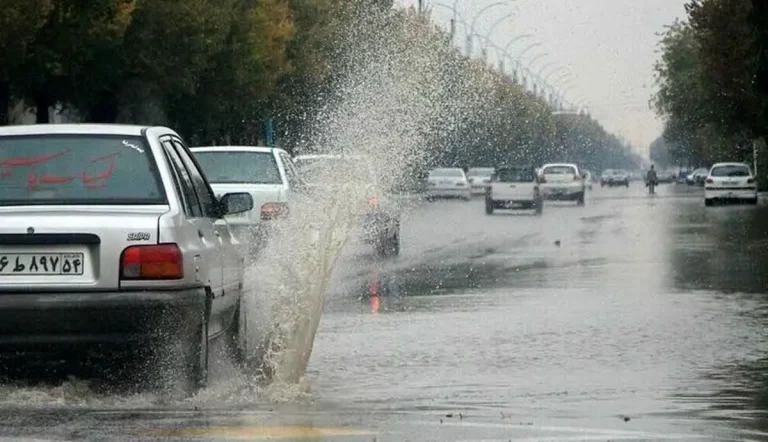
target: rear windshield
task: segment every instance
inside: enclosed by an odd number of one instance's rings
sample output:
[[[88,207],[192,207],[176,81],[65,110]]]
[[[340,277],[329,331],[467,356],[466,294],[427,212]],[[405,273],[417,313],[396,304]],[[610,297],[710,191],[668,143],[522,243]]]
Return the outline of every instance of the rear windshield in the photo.
[[[535,176],[534,171],[530,169],[520,168],[510,168],[508,169],[500,169],[497,174],[497,180],[500,182],[532,182],[535,180]]]
[[[474,177],[479,176],[486,177],[490,176],[494,173],[494,169],[492,168],[472,168],[467,172],[467,176],[470,177]]]
[[[614,170],[610,169],[604,170],[602,174],[605,176],[609,176],[614,174]]]
[[[194,153],[209,182],[218,184],[229,183],[270,184],[281,184],[282,180],[277,163],[272,152],[259,152],[207,151]]]
[[[720,166],[713,168],[711,172],[711,176],[716,177],[747,177],[751,175],[750,170],[747,166],[743,165],[728,165],[726,166]]]
[[[544,169],[543,173],[547,175],[575,175],[576,171],[573,167],[569,166],[549,166]]]
[[[141,137],[132,137],[82,134],[84,135],[45,135],[0,137],[0,205],[116,204],[166,204],[166,199],[159,180],[152,154]]]
[[[463,172],[459,169],[434,169],[429,174],[430,177],[450,177],[459,178],[463,177]]]

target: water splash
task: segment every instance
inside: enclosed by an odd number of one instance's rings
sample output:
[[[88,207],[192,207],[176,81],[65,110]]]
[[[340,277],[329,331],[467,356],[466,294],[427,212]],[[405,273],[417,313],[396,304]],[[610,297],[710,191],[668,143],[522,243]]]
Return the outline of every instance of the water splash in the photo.
[[[428,158],[440,127],[450,126],[452,117],[464,103],[445,91],[453,89],[446,79],[447,68],[443,52],[449,50],[444,41],[430,40],[422,23],[415,18],[387,22],[389,26],[373,32],[358,28],[350,32],[341,46],[347,49],[341,62],[345,67],[345,73],[328,105],[311,124],[311,132],[319,136],[306,150],[316,153],[342,154],[356,165],[350,168],[326,167],[313,176],[315,186],[311,196],[298,198],[289,220],[273,228],[269,243],[250,272],[256,289],[246,302],[250,313],[249,329],[258,331],[251,339],[266,340],[259,350],[264,352],[266,370],[274,384],[293,385],[300,383],[306,371],[335,266],[345,246],[354,235],[361,208],[370,192],[391,197],[394,190],[408,173]],[[371,165],[378,176],[374,183],[364,171]],[[269,321],[266,329],[263,321]]]

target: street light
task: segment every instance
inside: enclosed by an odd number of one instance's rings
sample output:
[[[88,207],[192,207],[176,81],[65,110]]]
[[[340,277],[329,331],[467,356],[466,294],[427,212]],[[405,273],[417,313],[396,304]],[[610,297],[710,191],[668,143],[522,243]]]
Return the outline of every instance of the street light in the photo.
[[[484,45],[482,50],[483,52],[483,58],[485,59],[486,54],[487,42],[490,41],[493,32],[497,26],[506,20],[515,15],[519,12],[519,9],[505,15],[501,17],[490,26],[488,31],[485,35],[486,44]]]
[[[483,13],[494,7],[506,5],[508,3],[505,1],[500,1],[489,4],[476,13],[471,23],[470,28],[470,35],[467,40],[468,50],[468,54],[471,58],[472,54],[472,44],[473,40],[472,35],[476,31],[474,31],[477,20]]]

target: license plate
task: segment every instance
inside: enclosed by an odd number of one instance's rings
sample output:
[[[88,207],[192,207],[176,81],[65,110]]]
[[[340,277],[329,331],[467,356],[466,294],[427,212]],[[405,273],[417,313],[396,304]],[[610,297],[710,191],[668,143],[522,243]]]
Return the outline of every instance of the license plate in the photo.
[[[6,254],[0,254],[0,275],[83,275],[84,269],[84,257],[82,253],[52,253],[48,254],[42,253],[37,254],[33,253],[23,253],[13,254],[10,253]]]

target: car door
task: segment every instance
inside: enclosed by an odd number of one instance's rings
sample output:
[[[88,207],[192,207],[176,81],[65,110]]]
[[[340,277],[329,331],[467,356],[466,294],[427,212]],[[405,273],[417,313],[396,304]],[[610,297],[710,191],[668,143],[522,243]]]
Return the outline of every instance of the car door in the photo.
[[[278,154],[286,179],[287,189],[286,198],[286,202],[291,202],[292,198],[292,193],[301,187],[298,182],[298,176],[292,161],[286,152],[282,151]]]
[[[227,324],[225,317],[227,306],[231,303],[224,299],[228,293],[235,294],[239,292],[239,278],[231,276],[232,258],[229,254],[235,252],[230,242],[227,248],[230,238],[228,224],[219,222],[217,200],[203,173],[187,148],[180,139],[173,137],[171,141],[174,151],[182,163],[191,180],[194,191],[200,204],[201,216],[195,220],[199,235],[207,250],[209,259],[203,264],[210,268],[211,280],[211,289],[214,297],[209,325],[209,333],[213,335],[223,332]]]

